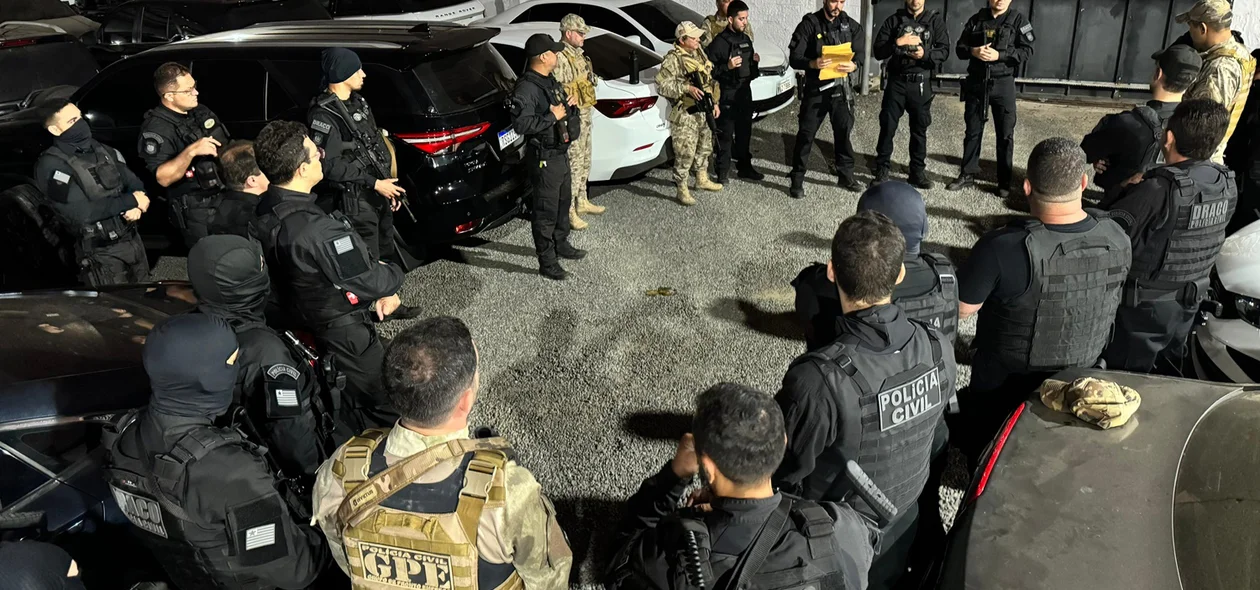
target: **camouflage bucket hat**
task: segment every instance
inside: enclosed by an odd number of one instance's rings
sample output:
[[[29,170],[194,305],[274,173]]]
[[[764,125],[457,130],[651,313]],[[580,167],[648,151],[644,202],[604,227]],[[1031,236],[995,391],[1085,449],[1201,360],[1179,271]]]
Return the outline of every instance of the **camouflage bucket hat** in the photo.
[[[1053,411],[1070,413],[1082,420],[1103,429],[1119,427],[1127,423],[1140,407],[1141,397],[1137,391],[1113,382],[1090,377],[1075,379],[1070,383],[1049,378],[1041,385],[1040,396],[1044,404]]]

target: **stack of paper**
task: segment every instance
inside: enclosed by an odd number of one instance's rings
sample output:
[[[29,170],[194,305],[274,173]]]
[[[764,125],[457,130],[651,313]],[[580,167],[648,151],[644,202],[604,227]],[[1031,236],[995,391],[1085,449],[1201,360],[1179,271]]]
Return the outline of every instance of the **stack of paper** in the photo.
[[[854,55],[850,42],[839,45],[832,45],[824,46],[821,57],[833,60],[830,67],[819,70],[819,80],[829,80],[839,78],[847,78],[848,72],[843,72],[838,69],[840,65],[852,62]]]

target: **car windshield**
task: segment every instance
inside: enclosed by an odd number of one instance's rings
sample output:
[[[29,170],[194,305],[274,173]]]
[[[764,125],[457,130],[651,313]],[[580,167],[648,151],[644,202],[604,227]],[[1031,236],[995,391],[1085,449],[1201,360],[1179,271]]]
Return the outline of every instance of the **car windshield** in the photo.
[[[1219,403],[1199,421],[1187,442],[1179,465],[1174,497],[1173,539],[1182,587],[1206,590],[1220,590],[1254,587],[1256,573],[1260,571],[1260,485],[1260,435],[1260,390],[1242,392]]]
[[[114,297],[55,293],[37,293],[17,296],[11,295],[0,297],[0,350],[0,383],[14,383],[122,369],[139,366],[145,334],[165,315]]]
[[[623,6],[621,9],[650,32],[653,36],[670,43],[676,42],[675,30],[678,24],[684,21],[690,21],[698,26],[703,23],[704,17],[690,9],[670,0],[650,0],[645,2]]]
[[[428,98],[428,111],[432,114],[450,114],[467,110],[501,93],[510,92],[515,80],[515,75],[496,51],[487,42],[476,47],[452,53],[440,54],[421,63],[412,69],[416,82],[415,88]]]
[[[0,23],[12,21],[34,21],[75,16],[77,12],[61,0],[15,0],[13,1],[0,2]]]
[[[627,77],[631,72],[630,53],[637,55],[639,72],[658,65],[663,61],[655,54],[636,44],[614,35],[600,35],[586,38],[583,49],[591,59],[595,74],[604,79],[613,80]]]

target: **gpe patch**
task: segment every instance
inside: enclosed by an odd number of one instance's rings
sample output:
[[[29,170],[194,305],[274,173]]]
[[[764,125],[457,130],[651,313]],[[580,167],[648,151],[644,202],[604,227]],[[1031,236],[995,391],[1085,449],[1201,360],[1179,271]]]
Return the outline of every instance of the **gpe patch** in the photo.
[[[942,403],[940,376],[938,368],[933,368],[923,375],[907,383],[879,393],[877,397],[879,408],[881,432],[912,421]]]
[[[359,541],[358,545],[362,558],[364,576],[367,581],[401,588],[429,590],[453,590],[454,586],[452,574],[451,557],[415,550]]]

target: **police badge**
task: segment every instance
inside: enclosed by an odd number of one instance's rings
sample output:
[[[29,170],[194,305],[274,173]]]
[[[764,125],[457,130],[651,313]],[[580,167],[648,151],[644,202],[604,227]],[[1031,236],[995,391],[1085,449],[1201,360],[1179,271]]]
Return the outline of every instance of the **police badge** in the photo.
[[[215,124],[215,119],[211,118],[205,121],[203,125],[205,129],[211,129]]]

